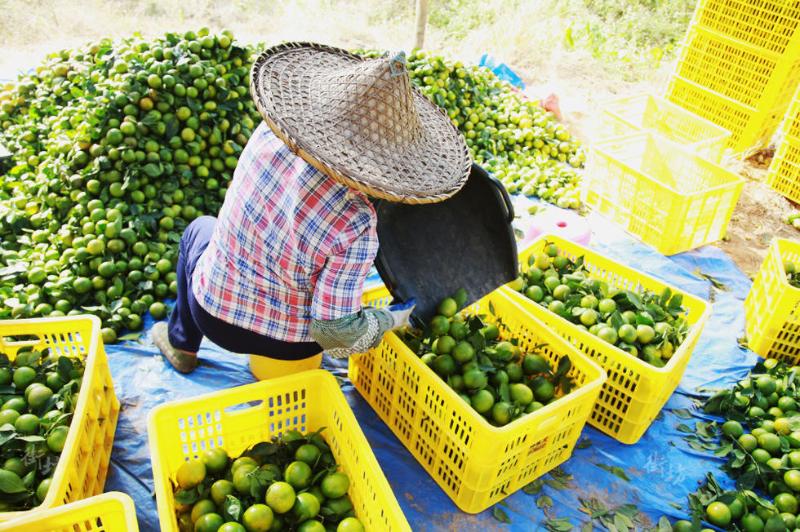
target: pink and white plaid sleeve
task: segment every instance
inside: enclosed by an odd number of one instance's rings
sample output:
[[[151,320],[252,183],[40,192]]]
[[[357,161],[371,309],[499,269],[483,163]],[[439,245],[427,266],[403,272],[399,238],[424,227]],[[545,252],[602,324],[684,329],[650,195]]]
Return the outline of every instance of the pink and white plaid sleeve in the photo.
[[[328,258],[316,281],[312,302],[311,317],[318,320],[331,320],[338,319],[357,312],[361,310],[363,287],[378,250],[378,242],[377,235],[374,225],[370,225],[357,235],[346,248]]]

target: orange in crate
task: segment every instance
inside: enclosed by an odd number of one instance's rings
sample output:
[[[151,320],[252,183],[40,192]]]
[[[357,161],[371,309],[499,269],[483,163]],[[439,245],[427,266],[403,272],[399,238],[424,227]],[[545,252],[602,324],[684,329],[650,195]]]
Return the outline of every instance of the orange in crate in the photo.
[[[183,461],[200,456],[207,449],[222,447],[234,458],[255,444],[292,430],[306,433],[325,428],[322,436],[330,447],[337,463],[351,480],[349,493],[357,517],[367,530],[410,532],[409,526],[335,378],[325,370],[312,370],[163,404],[152,410],[148,423],[148,434],[161,531],[178,531],[172,482]]]
[[[451,388],[392,332],[387,333],[378,347],[349,359],[349,375],[355,387],[399,439],[450,498],[465,512],[476,513],[484,510],[568,459],[593,406],[605,377],[604,372],[542,322],[531,315],[499,288],[468,308],[464,312],[483,314],[486,320],[496,322],[504,339],[517,338],[523,351],[545,343],[540,352],[555,367],[563,356],[568,356],[572,363],[570,374],[577,386],[572,392],[536,411],[525,415],[502,427],[492,426]]]
[[[64,448],[52,477],[51,485],[43,504],[28,511],[0,512],[0,521],[35,515],[45,510],[102,493],[106,479],[120,407],[119,402],[115,395],[108,362],[100,332],[100,320],[94,316],[76,316],[60,318],[48,318],[0,321],[0,351],[13,360],[21,349],[29,347],[40,350],[48,348],[57,355],[83,359],[85,364],[83,379]]]
[[[29,532],[74,531],[121,532],[139,532],[134,503],[128,495],[118,492],[109,492],[75,502],[45,510],[29,512],[23,517],[0,524],[0,532],[22,531]]]
[[[683,305],[687,310],[686,320],[691,328],[683,343],[676,350],[666,365],[658,368],[608,343],[506,286],[506,290],[529,312],[541,320],[604,369],[608,375],[589,420],[590,424],[623,443],[634,444],[640,439],[675,390],[680,381],[710,313],[709,304],[696,297],[683,292]],[[519,261],[523,271],[527,271],[529,256],[544,252],[546,243],[555,243],[561,254],[574,260],[582,256],[587,270],[593,278],[605,281],[611,287],[632,290],[646,289],[659,294],[668,287],[675,293],[682,293],[678,289],[634,269],[620,264],[590,249],[552,235],[543,235],[520,254]]]

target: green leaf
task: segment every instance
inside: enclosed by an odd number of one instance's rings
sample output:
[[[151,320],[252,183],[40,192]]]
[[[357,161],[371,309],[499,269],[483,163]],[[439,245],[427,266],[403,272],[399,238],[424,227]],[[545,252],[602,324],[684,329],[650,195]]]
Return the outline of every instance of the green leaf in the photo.
[[[557,370],[554,377],[559,378],[565,376],[570,370],[572,366],[571,360],[570,360],[569,356],[565,355],[559,360]]]
[[[543,479],[536,479],[522,488],[522,490],[525,494],[532,495],[537,495],[541,490],[543,486]]]
[[[536,502],[538,508],[543,509],[547,509],[553,507],[553,501],[549,496],[545,495],[541,495]]]
[[[194,489],[188,490],[179,489],[175,495],[175,501],[180,504],[193,504],[199,500],[199,496],[195,487]]]
[[[544,524],[548,531],[555,532],[568,532],[572,531],[574,527],[568,518],[558,518],[556,519],[548,519]]]
[[[635,308],[639,310],[643,310],[643,305],[641,300],[637,294],[629,290],[625,290],[623,293],[630,304]]]
[[[623,468],[616,466],[610,466],[603,464],[594,464],[602,469],[607,471],[613,474],[619,478],[626,481],[630,481],[630,479],[627,475]]]
[[[47,440],[43,437],[38,435],[28,435],[24,436],[17,436],[17,438],[16,439],[30,443],[39,442],[43,442]]]
[[[584,437],[576,444],[576,448],[579,449],[583,449],[588,448],[592,446],[592,442],[591,441],[588,437]]]
[[[242,510],[242,505],[239,499],[231,495],[227,495],[223,505],[223,517],[228,517],[233,520],[238,522],[240,518]]]
[[[672,291],[669,287],[665,287],[659,299],[659,302],[661,306],[666,306],[672,295]]]
[[[11,494],[25,492],[27,490],[19,476],[12,472],[0,469],[0,492]]]
[[[62,356],[58,358],[57,372],[63,381],[69,381],[71,373],[74,368],[72,361],[68,357]]]
[[[614,524],[619,532],[628,532],[629,529],[634,526],[632,522],[623,515],[618,513],[614,515]]]
[[[498,393],[502,401],[510,402],[510,388],[508,383],[502,383],[498,388]]]
[[[123,335],[119,337],[118,338],[119,341],[136,341],[140,339],[144,332],[140,331],[138,332],[133,332]]]
[[[715,456],[720,457],[725,457],[733,451],[733,445],[729,443],[728,444],[720,446],[714,453]]]
[[[690,419],[693,417],[691,413],[688,409],[674,409],[676,410],[672,410],[673,414],[682,419]]]
[[[498,521],[504,523],[511,523],[511,520],[504,510],[498,506],[494,506],[492,510],[492,516]]]
[[[622,315],[619,311],[615,311],[610,317],[612,326],[617,330],[626,323],[622,317]]]
[[[700,278],[708,281],[717,289],[723,291],[727,291],[728,287],[723,283],[714,277],[701,271],[698,267],[694,272],[695,275]]]
[[[496,313],[495,308],[492,301],[490,300],[488,303],[488,308],[489,312],[492,316],[496,316]]]

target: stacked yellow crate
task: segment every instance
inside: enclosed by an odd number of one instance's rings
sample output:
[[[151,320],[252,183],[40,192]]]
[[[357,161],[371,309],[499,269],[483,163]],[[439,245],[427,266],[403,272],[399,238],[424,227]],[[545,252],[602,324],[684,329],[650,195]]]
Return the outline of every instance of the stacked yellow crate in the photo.
[[[764,146],[769,142],[787,110],[792,95],[800,82],[800,4],[783,0],[700,0],[686,38],[678,63],[667,90],[667,98],[687,109],[731,131],[729,146],[735,154],[745,154]]]
[[[767,178],[767,183],[775,190],[787,198],[795,202],[800,202],[800,90],[797,91],[781,126],[782,139],[771,164]]]

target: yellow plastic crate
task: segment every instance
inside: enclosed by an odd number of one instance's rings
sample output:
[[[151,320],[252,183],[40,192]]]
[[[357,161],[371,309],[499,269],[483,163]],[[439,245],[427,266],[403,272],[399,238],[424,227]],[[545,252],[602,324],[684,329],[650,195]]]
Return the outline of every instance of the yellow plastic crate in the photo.
[[[761,109],[774,107],[780,94],[784,94],[788,86],[789,92],[784,99],[787,106],[800,78],[800,54],[794,53],[785,55],[773,52],[733,38],[701,26],[694,26],[689,29],[676,69],[675,74],[743,104]]]
[[[335,378],[324,370],[312,370],[276,379],[255,383],[161,405],[151,412],[148,422],[148,433],[161,531],[177,531],[173,490],[173,480],[178,467],[186,460],[197,457],[207,449],[222,447],[232,456],[237,456],[256,443],[266,441],[289,430],[308,432],[325,428],[323,436],[331,448],[337,462],[351,479],[350,495],[357,516],[368,530],[393,531],[410,531],[409,526]]]
[[[583,182],[583,198],[585,203],[599,213],[609,218],[665,255],[680,253],[721,239],[725,235],[727,226],[745,181],[739,176],[681,146],[651,134],[638,134],[596,144],[590,150]]]
[[[602,370],[501,291],[495,291],[468,308],[469,312],[489,313],[489,304],[494,307],[503,338],[518,338],[523,351],[543,343],[548,345],[540,351],[555,365],[564,356],[569,356],[573,366],[570,374],[579,387],[556,401],[503,427],[493,427],[427,366],[393,333],[387,333],[379,347],[349,358],[349,376],[356,388],[422,466],[461,510],[471,513],[480,512],[552,469],[569,458],[605,378]]]
[[[792,0],[700,0],[694,18],[695,23],[709,28],[737,39],[779,54],[797,49],[800,38],[800,4]]]
[[[379,308],[390,305],[393,298],[385,285],[381,284],[376,286],[371,287],[363,292],[362,299],[362,304],[366,306],[371,306]]]
[[[767,184],[776,191],[794,202],[800,202],[800,139],[786,135],[783,139],[771,163],[766,180]]]
[[[710,313],[709,305],[697,297],[684,293],[683,304],[687,311],[687,321],[692,329],[664,368],[658,368],[605,342],[508,287],[503,287],[530,312],[600,365],[608,375],[589,420],[590,424],[623,443],[634,444],[640,439],[670,397],[680,381]],[[676,293],[680,290],[654,278],[613,261],[590,249],[552,235],[543,235],[519,255],[519,262],[523,270],[527,270],[529,255],[543,252],[546,243],[556,243],[561,254],[574,259],[583,255],[587,270],[595,277],[617,288],[632,290],[646,289],[660,294],[667,286]]]
[[[749,348],[761,356],[779,359],[790,364],[798,364],[800,360],[800,290],[788,284],[783,264],[787,260],[800,263],[800,242],[779,238],[774,240],[745,300],[746,332]]]
[[[800,140],[800,86],[798,86],[788,110],[784,118],[781,128],[783,134],[793,137],[796,140]]]
[[[776,151],[769,169],[766,180],[767,184],[776,191],[794,202],[800,202],[800,87],[795,95],[781,126],[782,140]]]
[[[720,162],[731,134],[728,130],[681,107],[663,98],[648,94],[644,94],[610,101],[601,106],[602,110],[598,115],[599,119],[596,129],[595,142],[643,132],[649,130],[664,136],[671,140],[685,145],[693,151],[715,162]]]
[[[13,359],[22,347],[31,347],[38,349],[49,348],[58,355],[85,359],[85,371],[77,402],[64,448],[52,477],[52,482],[46,499],[39,507],[23,512],[0,512],[0,521],[37,514],[44,510],[102,493],[106,478],[120,406],[115,394],[107,359],[100,333],[100,320],[93,316],[77,316],[73,317],[0,321],[0,351]]]
[[[787,107],[780,105],[775,109],[764,111],[743,104],[679,76],[671,76],[666,98],[680,106],[725,128],[732,133],[727,147],[735,154],[744,155],[768,145],[783,117]]]
[[[133,500],[128,495],[118,492],[110,492],[47,510],[30,512],[29,515],[13,520],[0,525],[0,531],[51,532],[81,532],[85,531],[120,532],[139,532]]]

